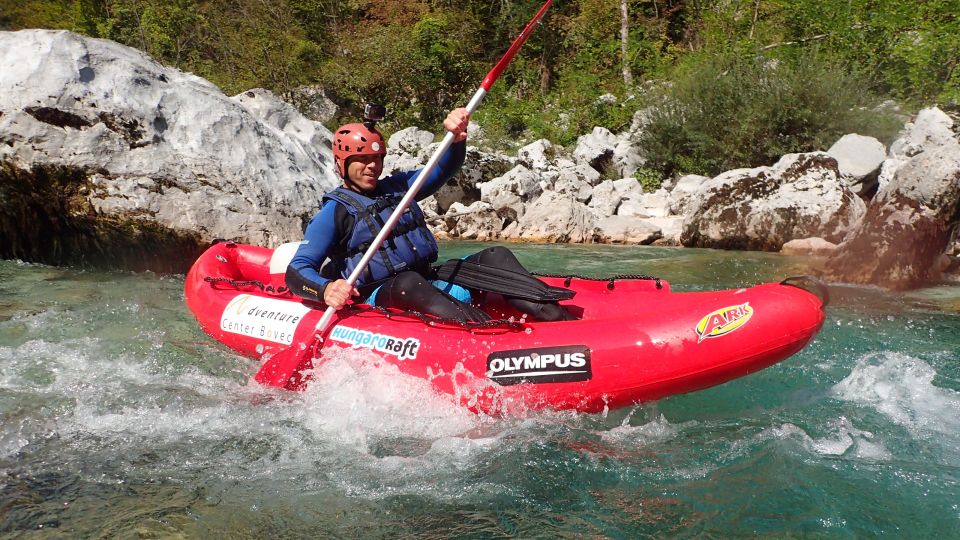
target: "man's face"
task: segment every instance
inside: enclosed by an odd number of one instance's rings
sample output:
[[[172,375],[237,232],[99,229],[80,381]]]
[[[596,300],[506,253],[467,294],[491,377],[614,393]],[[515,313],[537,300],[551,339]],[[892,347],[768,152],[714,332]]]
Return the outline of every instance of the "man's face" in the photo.
[[[347,176],[354,185],[349,187],[357,187],[363,191],[369,191],[375,188],[383,168],[383,157],[375,155],[362,155],[353,157],[348,160],[347,171]]]

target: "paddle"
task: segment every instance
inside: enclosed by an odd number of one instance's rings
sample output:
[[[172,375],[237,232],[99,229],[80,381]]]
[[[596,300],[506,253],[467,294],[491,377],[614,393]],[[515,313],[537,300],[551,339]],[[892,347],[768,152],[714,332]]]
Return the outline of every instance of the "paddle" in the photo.
[[[261,384],[296,389],[303,383],[298,372],[312,365],[313,353],[318,350],[324,334],[336,310],[328,306],[315,328],[299,332],[291,346],[277,353],[265,361],[254,378]],[[455,136],[452,132],[448,132],[430,158],[425,166],[364,254],[357,266],[345,280],[352,288],[371,259],[391,232],[403,213],[412,202],[420,189],[437,165],[440,159],[452,144]],[[540,21],[553,1],[547,0],[515,40],[505,54],[488,73],[465,108],[470,115],[475,111],[486,94],[502,73]]]

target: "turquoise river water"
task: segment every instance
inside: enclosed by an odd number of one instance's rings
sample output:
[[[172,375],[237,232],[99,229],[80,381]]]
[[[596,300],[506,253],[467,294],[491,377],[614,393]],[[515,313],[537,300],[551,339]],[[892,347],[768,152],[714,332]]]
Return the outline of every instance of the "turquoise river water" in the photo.
[[[250,385],[256,363],[234,354],[203,333],[183,304],[183,276],[100,272],[0,261],[0,538],[624,538],[667,537],[960,538],[960,286],[947,285],[901,294],[860,287],[835,287],[824,330],[805,350],[775,367],[711,389],[599,415],[546,411],[521,418],[484,418],[457,407],[422,381],[370,363],[360,350],[330,358],[307,393],[291,394]],[[676,291],[740,287],[806,272],[807,260],[770,254],[644,247],[588,246],[512,246],[523,262],[544,272],[600,275],[645,273],[667,278]],[[478,250],[480,244],[456,243],[442,246],[447,257]]]

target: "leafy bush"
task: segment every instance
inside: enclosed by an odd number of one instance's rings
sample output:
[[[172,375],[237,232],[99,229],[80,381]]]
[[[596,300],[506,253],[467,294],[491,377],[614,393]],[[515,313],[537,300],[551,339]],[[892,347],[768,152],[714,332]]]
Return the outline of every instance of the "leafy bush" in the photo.
[[[859,73],[823,61],[815,54],[809,54],[792,61],[780,61],[759,57],[707,58],[679,76],[667,92],[666,101],[652,110],[649,124],[638,140],[650,166],[668,176],[679,173],[714,175],[725,170],[771,164],[783,154],[826,149],[843,134],[854,132],[886,140],[892,137],[895,128],[891,120],[875,110],[878,99],[867,91],[870,83]]]
[[[644,192],[650,193],[659,189],[662,184],[662,177],[659,171],[650,168],[642,167],[637,170],[634,174],[634,178],[638,181]]]

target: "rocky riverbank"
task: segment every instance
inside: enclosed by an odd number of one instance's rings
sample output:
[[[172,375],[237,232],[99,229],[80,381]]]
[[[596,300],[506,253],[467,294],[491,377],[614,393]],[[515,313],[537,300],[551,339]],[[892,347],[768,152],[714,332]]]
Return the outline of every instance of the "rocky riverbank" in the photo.
[[[256,89],[229,98],[206,80],[158,64],[141,52],[104,40],[85,38],[68,32],[32,30],[0,34],[0,256],[49,263],[182,271],[214,237],[270,246],[300,238],[303,227],[316,211],[322,194],[337,184],[332,165],[329,131],[264,90]],[[464,169],[454,181],[423,203],[437,236],[464,239],[542,242],[598,242],[801,252],[826,256],[824,272],[830,279],[904,289],[939,279],[941,271],[957,268],[955,234],[960,216],[960,143],[956,121],[938,108],[927,108],[910,121],[890,148],[874,139],[850,133],[824,152],[787,155],[771,166],[729,171],[712,178],[686,175],[648,194],[634,176],[644,159],[632,142],[643,128],[644,112],[638,112],[631,128],[617,135],[601,127],[581,137],[571,151],[541,139],[519,149],[515,156],[483,150],[482,128],[474,129]],[[430,155],[435,134],[410,127],[390,136],[386,172],[421,167]]]

